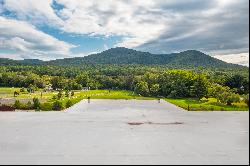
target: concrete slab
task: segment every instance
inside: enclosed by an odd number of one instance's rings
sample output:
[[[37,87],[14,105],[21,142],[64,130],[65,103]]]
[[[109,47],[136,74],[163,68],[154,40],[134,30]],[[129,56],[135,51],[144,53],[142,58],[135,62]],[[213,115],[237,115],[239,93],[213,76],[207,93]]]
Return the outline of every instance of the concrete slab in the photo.
[[[64,112],[36,112],[32,113],[18,112],[0,113],[0,164],[249,164],[249,112],[188,112],[166,102],[151,101],[109,100],[92,100],[89,105],[84,99],[83,101]]]

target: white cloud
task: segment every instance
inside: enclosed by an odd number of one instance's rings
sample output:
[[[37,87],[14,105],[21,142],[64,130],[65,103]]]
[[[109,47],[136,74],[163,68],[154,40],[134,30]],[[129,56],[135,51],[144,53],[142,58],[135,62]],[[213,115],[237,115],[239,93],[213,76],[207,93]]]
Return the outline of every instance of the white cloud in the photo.
[[[101,1],[103,0],[54,0],[59,4],[65,7],[61,10],[57,11],[52,8],[53,0],[44,0],[40,1],[28,0],[4,0],[4,4],[3,7],[8,10],[15,13],[18,19],[28,21],[34,24],[47,24],[66,32],[79,34],[100,35],[108,36],[115,35],[124,36],[124,40],[116,46],[134,47],[138,46],[159,36],[165,28],[165,24],[162,20],[162,17],[160,13],[156,15],[148,12],[155,12],[153,8],[155,4],[153,0],[149,0],[142,3],[138,1],[124,0],[115,1],[111,0]]]
[[[20,54],[15,54],[5,53],[1,53],[0,51],[0,58],[7,58],[17,60],[22,60],[23,59]]]
[[[52,54],[57,55],[61,55],[66,56],[74,46],[63,41],[61,41],[49,35],[42,32],[37,29],[32,25],[28,23],[11,19],[7,19],[3,17],[0,16],[0,48],[14,50],[21,54],[29,54],[34,55],[45,58],[50,58],[48,57]]]
[[[51,6],[53,2],[53,0],[4,0],[2,9],[3,8],[6,10],[10,11],[14,14],[15,14],[18,19],[23,20],[28,20],[35,24],[41,24],[45,23],[47,24],[60,26],[62,23],[62,22],[57,16],[55,12]]]
[[[63,31],[82,34],[101,35],[107,36],[114,35],[125,36],[123,42],[117,44],[117,46],[134,47],[138,46],[159,36],[165,28],[164,22],[162,22],[160,15],[153,15],[147,12],[149,9],[150,11],[154,4],[151,0],[141,3],[138,1],[132,1],[122,0],[118,1],[106,0],[105,2],[100,0],[94,1],[87,0],[83,1],[71,0],[57,0],[58,3],[62,4],[66,7],[58,13],[60,17],[65,19],[64,24],[62,28]],[[144,19],[149,19],[150,22],[144,21]],[[136,12],[145,12],[140,14],[141,13],[136,14]]]
[[[136,48],[143,51],[148,51],[153,53],[170,52],[176,52],[191,49],[196,49],[210,54],[219,55],[245,53],[249,52],[249,0],[165,0],[104,0],[34,0],[3,0],[3,5],[0,4],[0,11],[4,9],[12,12],[16,14],[18,20],[27,21],[34,25],[41,24],[46,24],[46,26],[51,26],[65,32],[76,34],[111,36],[110,35],[122,36],[122,40],[115,46],[122,46],[132,48]],[[13,42],[16,49],[23,50],[36,47],[32,43],[22,37],[13,35],[12,38],[2,39],[7,38],[0,34],[2,41],[2,45],[8,45],[8,43]],[[63,6],[63,8],[57,9],[53,8],[55,2]],[[72,47],[69,46],[61,52],[66,52]]]
[[[110,47],[106,44],[104,44],[103,48],[104,46],[104,50],[108,50],[109,48]]]
[[[238,64],[246,66],[250,67],[249,66],[249,53],[241,53],[239,54],[234,54],[222,55],[218,55],[214,56],[215,58],[225,61],[229,63]]]

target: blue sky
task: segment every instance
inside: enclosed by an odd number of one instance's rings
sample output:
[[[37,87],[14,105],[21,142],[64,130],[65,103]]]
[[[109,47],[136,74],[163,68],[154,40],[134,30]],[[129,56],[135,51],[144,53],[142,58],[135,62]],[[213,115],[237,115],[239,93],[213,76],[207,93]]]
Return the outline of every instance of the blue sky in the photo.
[[[210,55],[228,62],[249,65],[249,0],[243,0],[149,0],[145,1],[141,0],[47,0],[0,0],[0,57],[17,59],[30,58],[35,58],[45,60],[55,59],[69,57],[78,57],[85,56],[92,53],[99,52],[115,47],[125,47],[153,53],[167,53],[178,52],[191,49],[202,51]]]

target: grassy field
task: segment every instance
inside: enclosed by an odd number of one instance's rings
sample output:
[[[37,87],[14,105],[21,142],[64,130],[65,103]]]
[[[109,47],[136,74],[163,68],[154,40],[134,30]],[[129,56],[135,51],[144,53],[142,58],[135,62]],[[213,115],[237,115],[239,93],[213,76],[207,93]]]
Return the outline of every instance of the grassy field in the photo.
[[[91,97],[93,99],[129,99],[148,100],[152,100],[156,98],[144,97],[142,97],[130,91],[114,90],[108,91],[110,90],[92,90],[90,91],[74,91],[75,93],[74,98],[77,98],[86,99],[89,97]],[[20,95],[16,97],[14,97],[14,92],[16,91],[20,92],[20,88],[0,88],[0,98],[5,99],[18,99],[16,100],[23,99],[33,99],[34,97],[46,99],[50,100],[51,99],[56,95],[59,93],[57,92],[44,92],[41,90],[35,92],[30,94],[26,92],[24,93],[20,93]],[[42,96],[41,94],[42,91]]]
[[[122,99],[126,99],[131,100],[129,99],[146,100],[154,100],[155,98],[146,97],[142,97],[136,94],[133,93],[135,92],[127,91],[118,90],[120,91],[111,90],[113,91],[105,90],[93,90],[91,91],[85,91],[75,92],[75,96],[84,99],[88,99],[86,98],[91,97],[93,99],[118,99],[116,100]]]
[[[143,97],[138,95],[133,92],[129,91],[101,90],[93,90],[89,91],[74,91],[74,96],[70,97],[62,97],[60,100],[65,107],[69,99],[74,105],[80,101],[89,97],[92,99],[110,99],[117,100],[122,99],[129,100],[133,99],[142,100],[155,100],[156,98],[147,97]],[[187,110],[189,105],[190,111],[248,111],[249,109],[244,102],[239,103],[235,103],[231,106],[222,105],[217,103],[216,99],[211,98],[207,100],[198,101],[194,99],[167,99],[165,100]],[[42,104],[41,108],[46,111],[50,111],[53,104],[57,99],[55,99],[58,93],[59,92],[43,92],[39,90],[34,93],[30,94],[26,92],[27,93],[20,93],[20,95],[16,97],[13,95],[15,91],[20,91],[20,88],[0,88],[0,97],[2,104],[6,104],[3,102],[14,104],[15,100],[19,100],[22,102],[32,101],[33,97],[39,98]]]
[[[41,90],[36,91],[35,93],[31,93],[31,94],[27,92],[21,93],[20,90],[22,88],[0,88],[0,98],[5,99],[17,99],[15,100],[24,99],[33,99],[34,97],[46,99],[50,99],[51,98],[59,92],[44,92]],[[20,95],[16,97],[14,97],[14,93],[15,91],[20,92]],[[41,97],[41,93],[42,91],[42,95]]]
[[[13,97],[14,92],[16,91],[20,91],[20,88],[0,88],[0,98],[6,98]]]
[[[166,99],[166,101],[167,101],[178,106],[187,110],[188,110],[188,106],[190,111],[249,111],[249,109],[245,103],[244,102],[238,103],[233,103],[233,105],[231,106],[229,106],[217,103],[217,100],[213,98],[208,98],[210,99],[204,99],[201,101],[199,101],[195,99]]]
[[[14,104],[15,101],[18,100],[22,103],[26,103],[36,97],[40,100],[41,104],[41,109],[45,111],[51,111],[53,103],[57,100],[57,96],[58,92],[44,92],[41,90],[39,90],[34,93],[28,94],[30,93],[24,92],[26,93],[20,93],[20,95],[16,97],[14,97],[14,93],[15,91],[20,92],[20,88],[0,88],[0,97],[2,104],[6,104],[9,105]],[[89,91],[74,91],[74,96],[68,97],[63,96],[59,101],[62,102],[63,106],[65,107],[67,102],[70,100],[74,105],[84,99],[86,99],[89,97],[92,99],[110,99],[117,100],[122,99],[129,100],[133,99],[142,100],[153,100],[157,98],[144,97],[137,95],[130,91],[112,90],[111,91],[107,90],[93,90]]]
[[[106,99],[119,100],[123,99],[128,100],[136,99],[137,100],[154,100],[157,98],[143,97],[139,96],[130,91],[125,91],[117,90],[119,91],[113,90],[112,91],[106,90],[93,90],[89,91],[75,91],[75,95],[73,97],[69,97],[69,98],[64,97],[59,101],[62,101],[64,106],[68,102],[66,101],[71,100],[72,104],[75,104],[79,102],[84,99],[88,99],[89,96],[91,100],[92,99]],[[55,100],[53,99],[51,99],[47,102],[53,103]]]

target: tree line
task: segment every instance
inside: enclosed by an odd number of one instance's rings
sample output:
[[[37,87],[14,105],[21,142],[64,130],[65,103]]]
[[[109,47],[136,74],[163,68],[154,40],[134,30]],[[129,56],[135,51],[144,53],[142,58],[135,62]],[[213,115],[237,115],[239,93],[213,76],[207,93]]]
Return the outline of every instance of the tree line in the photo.
[[[240,71],[216,69],[211,70],[199,68],[193,69],[179,69],[167,68],[160,66],[123,65],[88,65],[90,66],[76,67],[44,66],[4,66],[0,67],[0,87],[23,87],[31,90],[36,88],[45,89],[50,86],[55,90],[61,89],[70,91],[73,90],[80,90],[84,87],[89,87],[92,89],[109,89],[126,90],[135,91],[138,95],[147,96],[177,98],[195,98],[200,99],[204,97],[214,97],[220,102],[225,103],[229,105],[239,99],[239,95],[247,95],[249,92],[249,78],[248,71]],[[223,101],[225,97],[227,101]]]

